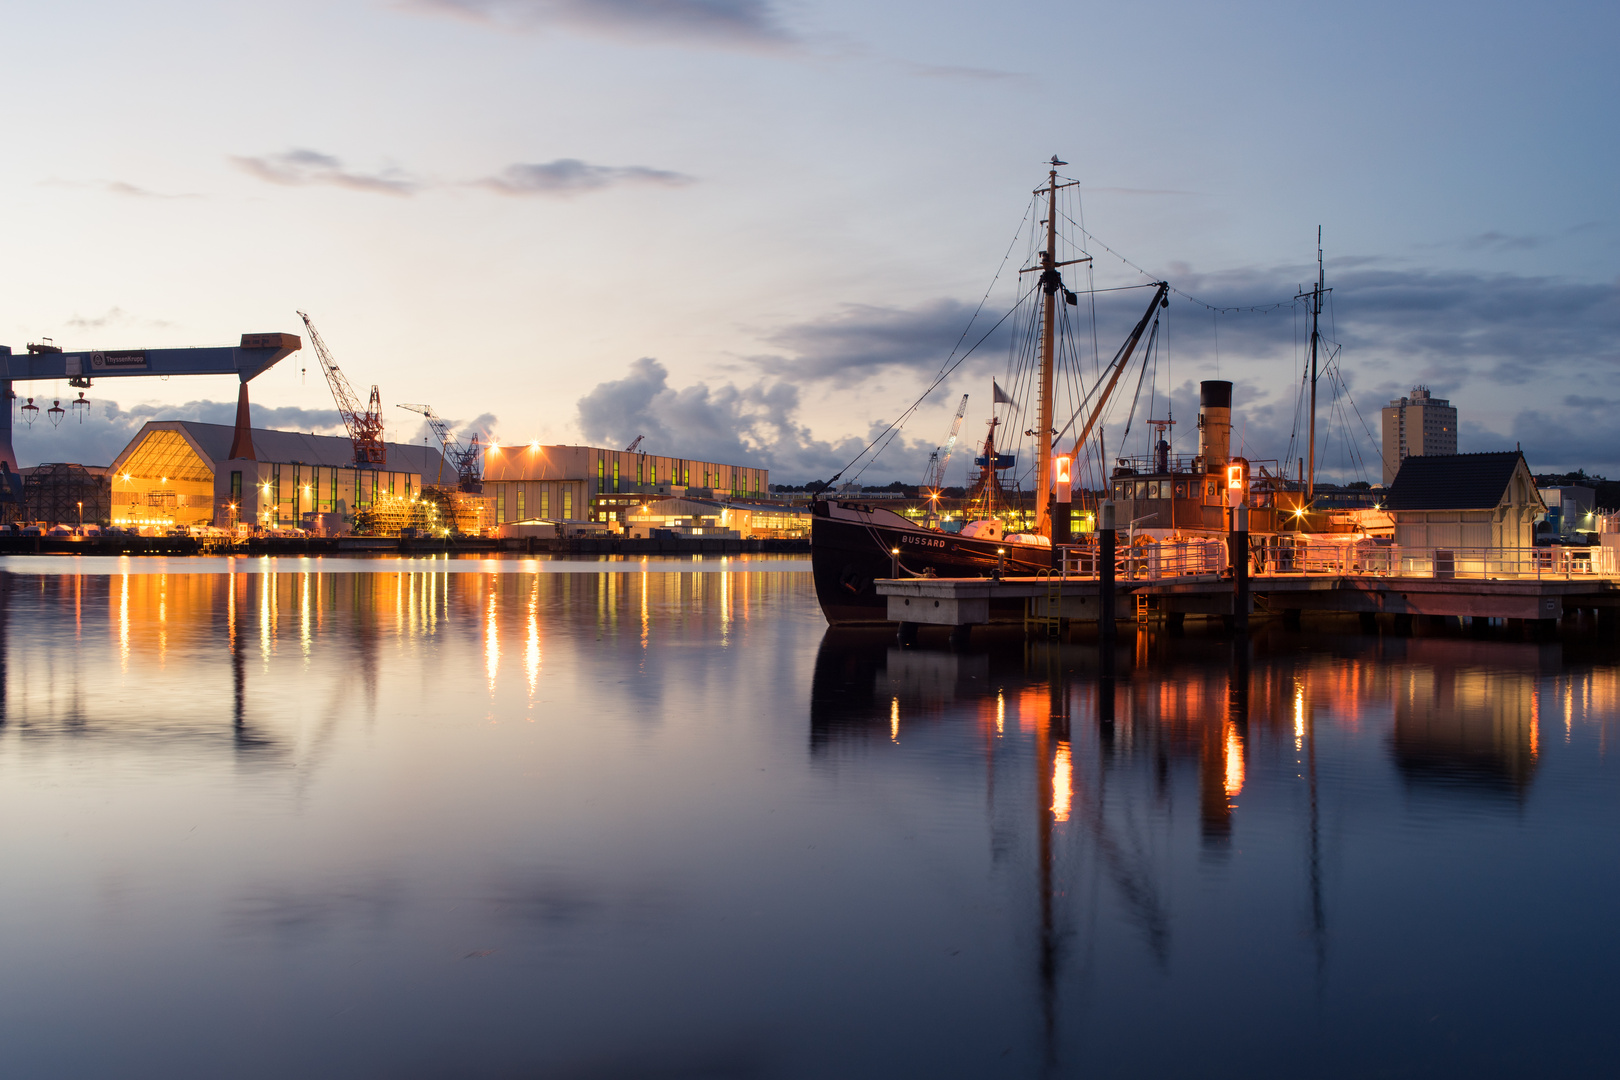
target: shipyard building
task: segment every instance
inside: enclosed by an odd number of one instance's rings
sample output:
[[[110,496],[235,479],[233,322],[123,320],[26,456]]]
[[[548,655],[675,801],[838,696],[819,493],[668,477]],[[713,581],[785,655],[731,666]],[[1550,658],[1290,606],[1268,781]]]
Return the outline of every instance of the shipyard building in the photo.
[[[354,515],[393,496],[409,501],[447,475],[453,487],[456,474],[434,447],[387,442],[385,466],[357,469],[350,438],[251,428],[249,444],[243,446],[233,426],[186,421],[149,421],[111,464],[111,524],[118,526],[172,528],[211,525],[226,528],[239,524],[275,528],[309,527],[312,516],[327,515],[338,525],[353,525]]]
[[[485,453],[483,495],[492,502],[496,524],[532,521],[587,523],[621,530],[629,512],[655,496],[731,500],[762,499],[768,491],[768,469],[583,446],[530,444],[511,446],[492,445]]]

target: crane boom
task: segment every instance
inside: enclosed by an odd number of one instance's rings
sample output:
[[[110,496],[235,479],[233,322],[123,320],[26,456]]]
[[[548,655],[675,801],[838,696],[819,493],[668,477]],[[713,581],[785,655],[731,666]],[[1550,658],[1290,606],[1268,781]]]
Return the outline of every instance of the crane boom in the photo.
[[[937,474],[933,481],[933,487],[942,487],[945,481],[948,464],[954,450],[965,413],[969,396],[964,394],[955,415],[946,443],[940,451],[940,455],[937,467]]]
[[[478,435],[474,434],[467,445],[462,445],[452,431],[449,424],[428,405],[420,404],[400,404],[399,408],[422,414],[441,444],[441,469],[439,481],[442,485],[442,470],[444,458],[448,457],[458,473],[458,487],[462,492],[479,493],[482,488],[482,455]]]
[[[331,356],[330,352],[306,313],[299,311],[298,315],[303,320],[353,444],[356,466],[368,468],[384,466],[386,461],[379,387],[373,384],[367,406],[363,409],[355,392]]]

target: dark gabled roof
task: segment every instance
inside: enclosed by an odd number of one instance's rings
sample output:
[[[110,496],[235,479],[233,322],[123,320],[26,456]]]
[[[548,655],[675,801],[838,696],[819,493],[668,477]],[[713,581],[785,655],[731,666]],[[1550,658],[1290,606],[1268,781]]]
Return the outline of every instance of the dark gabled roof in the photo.
[[[1503,502],[1514,474],[1524,456],[1518,450],[1454,455],[1410,456],[1402,461],[1400,469],[1384,500],[1385,508],[1392,510],[1477,510],[1494,509]]]

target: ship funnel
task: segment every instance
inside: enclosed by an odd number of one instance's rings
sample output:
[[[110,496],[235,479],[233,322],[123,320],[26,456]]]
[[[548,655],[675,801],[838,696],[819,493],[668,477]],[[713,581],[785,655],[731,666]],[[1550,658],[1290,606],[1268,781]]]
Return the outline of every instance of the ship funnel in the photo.
[[[1206,472],[1214,473],[1223,470],[1230,458],[1230,439],[1232,382],[1222,380],[1209,380],[1200,383],[1200,409],[1198,421],[1199,451]]]

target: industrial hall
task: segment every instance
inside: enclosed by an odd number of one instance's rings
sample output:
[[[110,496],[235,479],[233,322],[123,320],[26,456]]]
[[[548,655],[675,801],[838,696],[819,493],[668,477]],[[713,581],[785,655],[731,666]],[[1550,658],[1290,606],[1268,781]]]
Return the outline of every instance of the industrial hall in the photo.
[[[762,496],[769,490],[767,469],[661,456],[630,449],[624,450],[532,443],[513,446],[491,445],[484,456],[483,494],[493,500],[496,523],[538,520],[622,524],[626,512],[652,495],[737,499]]]
[[[300,527],[308,514],[333,514],[347,523],[355,512],[391,495],[409,500],[443,476],[456,477],[436,447],[385,442],[386,463],[374,468],[356,468],[354,443],[349,438],[252,428],[249,446],[232,446],[242,432],[232,426],[188,421],[148,421],[112,463],[110,472],[113,525],[167,527],[256,525],[267,528]]]

